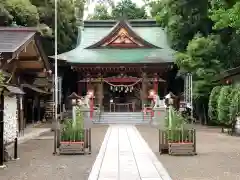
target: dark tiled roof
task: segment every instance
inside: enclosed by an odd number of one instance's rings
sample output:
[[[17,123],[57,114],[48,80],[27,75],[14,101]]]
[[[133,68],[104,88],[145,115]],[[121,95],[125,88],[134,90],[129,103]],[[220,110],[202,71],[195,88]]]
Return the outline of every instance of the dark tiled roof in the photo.
[[[240,66],[238,66],[238,67],[230,69],[229,69],[225,71],[221,74],[220,73],[220,78],[219,77],[218,75],[218,79],[219,79],[223,79],[238,75],[240,74]]]
[[[21,84],[21,87],[30,89],[30,90],[43,94],[51,94],[49,92],[45,91],[40,88],[33,86],[35,85],[25,84]]]
[[[28,41],[32,38],[37,31],[37,29],[35,28],[31,28],[7,27],[0,27],[0,52],[5,53],[13,53],[17,51]]]
[[[0,27],[0,54],[1,58],[6,59],[8,59],[15,58],[18,53],[22,51],[27,44],[31,42],[31,40],[35,40],[38,50],[45,64],[45,66],[47,70],[51,69],[48,61],[48,57],[45,54],[42,48],[38,32],[38,29],[35,27]]]
[[[21,95],[25,94],[23,90],[16,86],[10,85],[0,85],[0,87],[3,87],[8,91],[13,94],[20,95]]]
[[[240,74],[240,66],[237,67],[233,68],[232,68],[222,72],[223,73],[221,73],[217,75],[213,78],[213,82],[217,82],[225,79],[230,78],[234,76],[236,76]]]

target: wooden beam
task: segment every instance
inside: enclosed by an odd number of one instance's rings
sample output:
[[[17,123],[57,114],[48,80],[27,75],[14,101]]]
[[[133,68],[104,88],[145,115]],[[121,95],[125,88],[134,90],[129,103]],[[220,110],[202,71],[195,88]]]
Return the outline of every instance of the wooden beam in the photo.
[[[19,56],[18,60],[19,59],[21,61],[39,61],[40,60],[41,62],[41,58],[38,56]]]
[[[18,64],[18,68],[21,69],[40,69],[44,68],[43,63],[38,61],[19,61]]]

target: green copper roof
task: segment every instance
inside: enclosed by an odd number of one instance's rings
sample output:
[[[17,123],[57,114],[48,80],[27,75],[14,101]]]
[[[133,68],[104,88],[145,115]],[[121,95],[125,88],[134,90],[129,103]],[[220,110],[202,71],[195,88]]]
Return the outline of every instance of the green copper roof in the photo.
[[[166,62],[172,62],[172,56],[173,52],[170,52],[163,49],[82,49],[78,48],[70,52],[60,55],[62,60],[65,60],[70,63],[150,63],[158,63],[159,61],[163,63]]]
[[[173,62],[174,52],[169,46],[167,42],[166,34],[162,28],[157,26],[155,21],[151,20],[145,20],[131,21],[129,23],[132,29],[136,34],[149,43],[160,48],[144,49],[141,48],[135,49],[84,49],[98,42],[108,35],[112,31],[116,25],[118,21],[86,21],[84,28],[79,28],[79,33],[78,46],[71,51],[58,55],[58,59],[66,61],[72,63],[156,63]]]

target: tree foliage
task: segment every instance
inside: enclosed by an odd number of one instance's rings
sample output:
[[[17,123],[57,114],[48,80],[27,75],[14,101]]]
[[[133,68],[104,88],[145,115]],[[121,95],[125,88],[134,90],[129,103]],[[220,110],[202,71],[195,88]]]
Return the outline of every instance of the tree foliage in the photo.
[[[218,119],[220,123],[226,125],[230,125],[231,120],[230,122],[229,111],[230,110],[229,108],[231,101],[231,86],[223,86],[221,89],[220,94],[218,100],[217,113],[218,111]]]
[[[42,43],[47,55],[54,55],[54,37],[55,21],[54,23],[55,15],[55,0],[46,0],[42,1],[36,0],[2,0],[3,2],[0,6],[0,19],[1,25],[10,26],[15,24],[18,26],[34,27],[38,27],[42,35]],[[78,30],[77,27],[77,19],[81,19],[83,14],[85,0],[77,0],[73,1],[65,0],[58,0],[58,14],[57,21],[58,25],[57,27],[58,49],[58,53],[62,53],[70,50],[74,48],[76,43]]]
[[[213,122],[217,123],[218,121],[218,117],[217,110],[218,100],[221,88],[221,86],[217,86],[213,88],[210,95],[208,109],[208,114],[211,121],[212,122]]]
[[[236,118],[236,117],[240,115],[240,86],[238,85],[239,86],[235,87],[232,93],[231,98],[229,113],[229,117],[232,122],[235,122]]]
[[[120,19],[118,18],[135,19],[147,19],[147,15],[144,7],[137,7],[137,4],[132,2],[131,0],[122,0],[115,5],[113,2],[114,1],[107,1],[110,3],[108,3],[111,9],[111,11],[108,11],[109,6],[108,8],[106,5],[102,4],[96,6],[94,12],[94,14],[89,16],[88,18],[90,19],[97,20]]]
[[[94,10],[94,14],[89,16],[88,18],[92,20],[107,20],[112,19],[112,17],[108,12],[108,8],[104,5],[96,5],[95,9]]]
[[[186,52],[182,53],[181,52],[177,53],[176,60],[177,65],[180,67],[182,71],[192,72],[194,81],[193,84],[193,94],[195,99],[198,99],[206,95],[211,95],[209,94],[214,85],[210,83],[208,83],[212,81],[212,77],[213,77],[220,72],[221,68],[221,62],[219,59],[219,50],[221,50],[221,45],[219,37],[212,35],[214,36],[202,37],[197,37],[199,36],[194,37],[194,39],[190,41],[186,49]]]
[[[114,19],[116,19],[120,17],[124,17],[128,19],[146,19],[147,17],[146,11],[145,11],[144,7],[139,8],[136,3],[134,3],[130,0],[123,0],[118,3],[117,4],[112,10],[112,15]]]
[[[159,24],[166,29],[169,42],[172,48],[177,51],[176,56],[176,62],[181,71],[190,72],[193,74],[193,81],[195,102],[202,103],[201,99],[205,101],[208,98],[210,90],[215,86],[214,79],[220,72],[230,68],[240,66],[240,12],[240,2],[237,0],[232,0],[228,1],[224,0],[203,0],[199,1],[195,0],[154,0],[149,3],[151,9],[151,13],[156,19]]]

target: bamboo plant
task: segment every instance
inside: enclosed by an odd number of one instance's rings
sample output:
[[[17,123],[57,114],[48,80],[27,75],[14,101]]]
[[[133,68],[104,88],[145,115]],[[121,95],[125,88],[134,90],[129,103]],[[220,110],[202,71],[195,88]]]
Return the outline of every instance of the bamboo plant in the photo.
[[[73,119],[66,119],[63,124],[63,127],[61,133],[61,141],[70,142],[82,142],[84,139],[84,134],[83,119],[83,115],[80,108],[78,106],[76,109],[76,121],[73,121]]]
[[[192,137],[193,138],[191,133],[189,133],[189,129],[186,128],[187,121],[185,119],[179,112],[175,110],[173,106],[169,106],[168,115],[167,113],[166,120],[166,125],[168,136],[168,141],[171,142],[187,142],[192,141]]]

